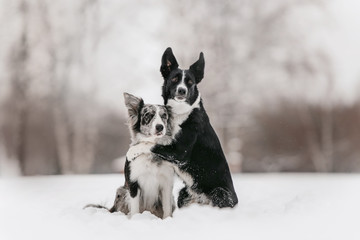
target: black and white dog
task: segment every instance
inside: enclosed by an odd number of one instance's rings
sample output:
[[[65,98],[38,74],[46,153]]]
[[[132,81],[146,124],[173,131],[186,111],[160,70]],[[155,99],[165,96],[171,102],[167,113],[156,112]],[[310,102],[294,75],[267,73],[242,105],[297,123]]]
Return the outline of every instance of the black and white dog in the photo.
[[[130,119],[129,125],[132,143],[127,155],[132,157],[127,157],[125,164],[125,187],[129,189],[130,196],[129,201],[129,210],[131,215],[148,210],[159,217],[164,218],[171,216],[175,208],[174,200],[172,194],[174,178],[174,170],[171,163],[154,158],[154,155],[142,150],[153,146],[157,144],[165,145],[170,143],[172,139],[171,132],[171,112],[167,107],[158,105],[144,104],[143,100],[132,95],[124,93],[126,107],[127,107]]]
[[[161,160],[149,152],[149,150],[145,151],[142,149],[149,149],[157,144],[165,145],[170,144],[172,139],[171,114],[169,107],[149,104],[144,104],[143,100],[125,92],[124,94],[125,104],[128,110],[129,118],[129,128],[131,136],[131,145],[128,151],[124,169],[125,177],[125,183],[123,187],[118,187],[113,207],[109,209],[100,205],[89,204],[86,207],[104,208],[112,212],[120,211],[127,215],[131,216],[137,213],[141,213],[144,211],[149,211],[160,218],[165,218],[171,216],[175,208],[174,198],[172,194],[174,178],[174,169],[171,163]]]
[[[211,125],[207,114],[204,109],[201,97],[199,92],[197,86],[203,78],[205,63],[203,53],[200,53],[199,59],[186,70],[179,69],[177,61],[173,53],[171,48],[167,48],[162,57],[160,70],[164,79],[164,83],[162,89],[162,96],[164,100],[164,105],[171,106],[173,117],[173,129],[172,134],[173,140],[171,144],[165,146],[158,144],[151,149],[153,153],[161,158],[174,164],[176,172],[184,182],[187,185],[180,191],[177,204],[179,208],[194,202],[202,204],[209,204],[219,207],[234,207],[238,202],[237,196],[234,188],[229,168],[219,140]]]

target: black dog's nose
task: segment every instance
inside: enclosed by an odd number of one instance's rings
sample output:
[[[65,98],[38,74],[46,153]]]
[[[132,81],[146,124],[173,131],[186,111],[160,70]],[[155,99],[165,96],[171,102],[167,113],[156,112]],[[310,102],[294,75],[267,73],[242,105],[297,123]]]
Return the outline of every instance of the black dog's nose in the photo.
[[[155,127],[157,132],[161,132],[164,128],[164,126],[160,124],[157,124]]]
[[[183,96],[184,95],[186,94],[186,89],[183,88],[179,88],[178,90],[178,94]]]

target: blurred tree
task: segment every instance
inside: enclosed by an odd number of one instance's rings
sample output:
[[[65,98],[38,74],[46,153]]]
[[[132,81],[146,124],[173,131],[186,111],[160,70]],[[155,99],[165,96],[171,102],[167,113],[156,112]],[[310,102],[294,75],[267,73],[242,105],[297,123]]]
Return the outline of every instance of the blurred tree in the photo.
[[[74,8],[75,22],[74,26],[62,30],[63,32],[56,28],[59,19],[49,17],[49,1],[43,0],[40,5],[43,27],[43,33],[46,39],[46,45],[48,56],[50,63],[48,66],[48,74],[50,82],[50,95],[51,103],[50,108],[53,113],[54,129],[55,133],[57,158],[59,161],[59,173],[66,173],[74,172],[83,173],[89,172],[96,157],[96,152],[95,154],[98,132],[97,114],[93,111],[95,107],[97,72],[96,56],[98,45],[102,36],[99,27],[99,1],[85,0],[77,3]],[[74,91],[75,88],[83,83],[85,78],[87,87],[86,91]]]
[[[301,102],[287,99],[271,109],[260,109],[254,113],[254,124],[257,128],[252,128],[252,133],[248,135],[244,138],[244,145],[243,152],[246,157],[244,164],[244,170],[252,172],[266,171],[273,172],[285,171],[318,172],[356,172],[360,171],[360,153],[359,149],[360,137],[360,132],[357,124],[360,118],[360,106],[359,102],[353,104],[348,106],[341,104],[333,105],[332,110],[331,139],[333,146],[331,150],[332,158],[331,166],[325,157],[322,140],[323,140],[323,116],[326,111],[326,106]]]
[[[35,1],[16,0],[0,3],[8,9],[6,16],[0,16],[10,27],[1,27],[1,59],[6,54],[6,66],[1,66],[0,139],[6,158],[18,161],[24,174],[37,174],[105,172],[111,171],[111,161],[125,153],[129,140],[128,132],[123,124],[123,116],[99,103],[99,87],[113,88],[114,80],[104,83],[108,77],[116,79],[121,74],[121,88],[142,91],[139,83],[151,85],[155,82],[151,71],[134,71],[134,66],[151,66],[155,75],[159,66],[152,59],[160,59],[160,48],[172,47],[181,67],[186,68],[196,60],[200,51],[204,51],[206,62],[205,78],[199,86],[212,123],[218,133],[233,171],[346,171],[359,170],[359,132],[355,124],[359,117],[358,103],[351,105],[337,105],[334,96],[335,68],[328,50],[321,44],[315,44],[312,37],[326,17],[326,2],[321,0],[288,0],[188,1],[108,1],[96,0],[64,1],[39,0]],[[159,56],[145,58],[142,54],[151,56],[159,51]]]
[[[167,26],[176,26],[176,28],[169,27],[163,28],[174,47],[175,54],[180,57],[180,62],[186,61],[189,65],[195,58],[194,52],[205,51],[206,66],[204,84],[200,85],[207,110],[210,114],[212,122],[219,133],[221,140],[226,152],[230,151],[228,142],[232,139],[241,139],[246,134],[243,130],[251,121],[251,109],[262,107],[262,104],[276,104],[274,96],[285,90],[279,86],[289,86],[285,93],[289,96],[293,95],[296,89],[291,87],[291,81],[298,81],[298,85],[306,86],[306,82],[302,78],[302,72],[298,71],[289,76],[287,65],[293,62],[292,56],[296,56],[297,61],[307,61],[311,56],[311,47],[307,43],[306,28],[298,28],[293,32],[294,26],[298,20],[296,13],[303,10],[315,9],[319,15],[323,14],[322,1],[286,1],[282,0],[266,2],[260,0],[222,1],[178,1],[174,3],[169,3]],[[306,76],[318,81],[316,77],[329,70],[324,60],[324,66],[313,70],[312,75]],[[324,129],[324,139],[329,150],[331,144],[328,124]],[[235,165],[241,163],[241,154],[235,155],[239,159],[228,159]],[[323,122],[329,123],[329,116]],[[331,154],[327,149],[328,158]],[[306,94],[302,93],[303,100]],[[178,54],[176,49],[181,49]]]
[[[97,67],[98,63],[98,48],[102,38],[110,28],[111,23],[103,24],[101,17],[101,2],[96,0],[84,0],[73,3],[55,3],[49,0],[39,0],[35,2],[30,2],[19,0],[17,10],[10,20],[16,23],[19,19],[23,20],[17,24],[21,27],[11,42],[12,46],[7,61],[7,68],[9,72],[10,94],[3,99],[0,110],[4,113],[0,123],[6,152],[10,152],[9,159],[19,160],[23,175],[41,173],[45,174],[88,173],[94,171],[93,167],[96,160],[107,162],[116,158],[125,151],[123,147],[118,146],[119,142],[110,143],[106,138],[100,125],[113,120],[104,117],[111,114],[112,109],[100,107],[97,97],[98,81]],[[100,133],[102,141],[117,146],[119,149],[109,148],[112,152],[104,153],[103,146],[99,146]],[[123,127],[112,124],[112,130],[115,135],[122,136]],[[122,125],[124,120],[116,115],[115,119]],[[122,140],[126,141],[125,146],[129,143],[127,138]]]
[[[13,124],[13,140],[12,144],[7,144],[10,149],[10,157],[18,160],[22,175],[24,174],[26,169],[26,160],[27,156],[26,152],[28,137],[27,135],[28,131],[28,117],[30,108],[29,101],[29,90],[32,80],[28,70],[28,66],[30,55],[30,48],[31,46],[29,42],[28,31],[28,27],[30,11],[27,1],[24,0],[19,2],[18,9],[17,9],[22,20],[19,34],[12,47],[8,59],[8,67],[11,86],[9,98],[13,105],[13,107],[10,118]]]

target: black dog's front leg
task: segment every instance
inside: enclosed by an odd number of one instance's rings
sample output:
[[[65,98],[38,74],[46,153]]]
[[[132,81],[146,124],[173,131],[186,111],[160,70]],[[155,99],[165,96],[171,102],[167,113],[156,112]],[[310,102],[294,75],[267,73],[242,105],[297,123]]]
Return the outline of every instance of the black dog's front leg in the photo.
[[[157,157],[161,159],[177,165],[181,165],[187,162],[190,153],[192,148],[192,144],[189,145],[185,148],[180,146],[179,144],[173,143],[174,144],[164,146],[162,145],[155,145],[151,150],[152,153]]]
[[[192,151],[194,145],[197,139],[197,132],[192,129],[188,129],[186,130],[182,130],[182,132],[178,134],[175,140],[171,144],[167,145],[162,145],[158,144],[151,148],[151,152],[152,152],[158,157],[162,159],[178,165],[186,162],[190,155]]]
[[[238,202],[237,196],[227,189],[220,187],[216,187],[210,194],[210,198],[212,202],[213,205],[218,207],[221,208],[229,207],[231,208],[235,207]]]
[[[177,156],[176,158],[176,155],[174,151],[175,147],[172,145],[162,146],[164,145],[155,145],[151,150],[155,155],[157,157],[161,159],[172,163],[177,164],[179,163],[179,159],[181,159],[184,157],[182,156]]]

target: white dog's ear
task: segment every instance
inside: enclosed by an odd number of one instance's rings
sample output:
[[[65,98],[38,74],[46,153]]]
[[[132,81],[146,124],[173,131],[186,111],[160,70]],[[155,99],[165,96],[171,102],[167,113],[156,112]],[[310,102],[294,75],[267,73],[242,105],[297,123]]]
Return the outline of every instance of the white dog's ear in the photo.
[[[140,111],[144,104],[143,100],[142,99],[128,93],[124,93],[124,97],[126,108],[127,106],[129,116],[131,120],[132,125],[137,123],[135,122],[137,122]]]

